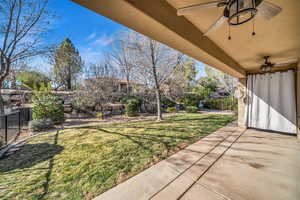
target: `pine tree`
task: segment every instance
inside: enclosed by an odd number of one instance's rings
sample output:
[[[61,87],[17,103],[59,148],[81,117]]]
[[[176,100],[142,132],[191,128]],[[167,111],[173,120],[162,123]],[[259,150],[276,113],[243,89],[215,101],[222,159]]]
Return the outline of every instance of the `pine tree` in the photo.
[[[78,51],[75,47],[72,42],[69,38],[66,38],[60,45],[58,49],[55,51],[54,56],[54,66],[53,70],[56,82],[61,86],[65,87],[66,89],[71,90],[78,75],[81,70],[82,70],[83,62]]]

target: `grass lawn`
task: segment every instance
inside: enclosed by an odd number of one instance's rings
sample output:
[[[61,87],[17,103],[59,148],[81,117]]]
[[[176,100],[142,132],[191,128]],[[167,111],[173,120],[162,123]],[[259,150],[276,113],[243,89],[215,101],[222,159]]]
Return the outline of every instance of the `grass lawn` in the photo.
[[[70,199],[74,200],[79,199],[91,199],[141,171],[185,146],[196,141],[200,138],[207,135],[224,126],[237,118],[231,115],[197,114],[184,114],[168,117],[163,122],[148,121],[132,122],[113,124],[105,124],[97,126],[88,126],[61,131],[59,134],[55,133],[51,133],[30,139],[23,149],[19,151],[15,154],[0,161],[0,199],[56,199]]]

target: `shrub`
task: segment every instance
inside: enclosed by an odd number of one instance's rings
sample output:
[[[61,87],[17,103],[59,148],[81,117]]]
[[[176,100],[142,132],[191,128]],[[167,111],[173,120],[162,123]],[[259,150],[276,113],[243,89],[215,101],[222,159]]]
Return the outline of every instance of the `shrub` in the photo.
[[[193,106],[197,107],[201,99],[199,95],[197,94],[187,94],[181,99],[183,100],[181,100],[183,104],[185,107],[189,106]]]
[[[129,99],[125,105],[125,111],[127,116],[131,117],[136,116],[138,115],[139,105],[139,101],[135,99],[131,99],[130,101]]]
[[[97,112],[96,115],[97,118],[102,119],[104,118],[104,113],[102,112]]]
[[[211,109],[224,110],[230,110],[235,111],[237,110],[237,106],[238,104],[237,99],[230,97],[226,97],[228,98],[211,99],[207,99],[204,103],[204,107]]]
[[[177,109],[174,107],[168,107],[166,111],[169,113],[172,113],[177,112]]]
[[[132,100],[136,100],[138,102],[138,106],[141,106],[142,102],[142,99],[138,97],[134,96],[127,96],[123,97],[120,101],[121,103],[126,104],[130,101]]]
[[[33,120],[29,122],[29,131],[33,132],[37,132],[50,129],[54,127],[54,124],[52,120],[51,119],[47,119],[45,120]]]
[[[33,105],[32,112],[32,116],[33,120],[43,120],[50,119],[56,124],[62,123],[64,120],[64,111],[63,102],[56,96],[52,94],[51,93],[49,87],[38,91],[34,91],[34,93],[32,99]]]
[[[195,106],[188,106],[185,108],[186,112],[191,113],[196,113],[198,110],[199,109]]]
[[[5,145],[4,137],[0,136],[0,148]]]
[[[164,106],[168,108],[171,107],[175,107],[176,103],[173,101],[167,98],[163,97],[161,101],[162,106]]]

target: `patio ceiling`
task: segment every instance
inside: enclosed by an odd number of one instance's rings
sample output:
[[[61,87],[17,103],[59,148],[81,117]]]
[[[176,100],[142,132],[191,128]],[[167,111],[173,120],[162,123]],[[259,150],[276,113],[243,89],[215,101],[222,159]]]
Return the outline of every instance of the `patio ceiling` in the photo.
[[[183,7],[211,1],[212,0],[109,0],[72,0],[98,13],[124,25],[134,30],[159,41],[196,59],[236,77],[243,78],[248,71],[258,70],[263,61],[262,56],[270,54],[272,62],[279,62],[291,59],[299,59],[299,37],[300,33],[299,28],[300,21],[299,14],[300,12],[298,0],[268,0],[282,8],[282,12],[269,21],[258,19],[255,20],[255,29],[256,35],[252,36],[252,22],[231,28],[231,33],[232,39],[228,41],[228,25],[223,25],[216,31],[209,34],[208,37],[201,36],[215,20],[222,15],[222,8],[208,8],[200,12],[187,16],[177,16],[177,9]]]

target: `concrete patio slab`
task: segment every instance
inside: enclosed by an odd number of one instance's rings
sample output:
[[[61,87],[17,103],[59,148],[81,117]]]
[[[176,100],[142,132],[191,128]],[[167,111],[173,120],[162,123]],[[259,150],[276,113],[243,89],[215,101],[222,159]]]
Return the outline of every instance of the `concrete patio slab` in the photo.
[[[188,190],[184,194],[182,199],[194,199],[195,196],[201,197],[208,192],[199,189],[199,185],[215,193],[219,198],[214,199],[221,199],[244,200],[270,200],[300,200],[300,145],[295,136],[284,135],[275,133],[265,132],[254,130],[247,130],[239,140],[235,142],[222,158],[211,167],[209,171]]]
[[[121,199],[119,200],[149,199],[153,197],[154,195],[165,187],[171,182],[175,180],[184,172],[200,160],[211,151],[215,148],[227,138],[231,135],[238,130],[235,123],[230,125],[226,126],[213,133],[173,155],[167,159],[160,162],[141,173],[131,178],[99,196],[94,199],[99,200],[108,200]]]
[[[300,145],[295,136],[283,135],[281,134],[252,130],[241,131],[231,124],[206,137],[194,144],[151,167],[143,172],[106,192],[94,199],[97,200],[139,200],[143,199],[168,200],[178,199],[193,200],[217,200],[221,199],[230,200],[263,200],[267,199],[278,200],[300,200]]]

